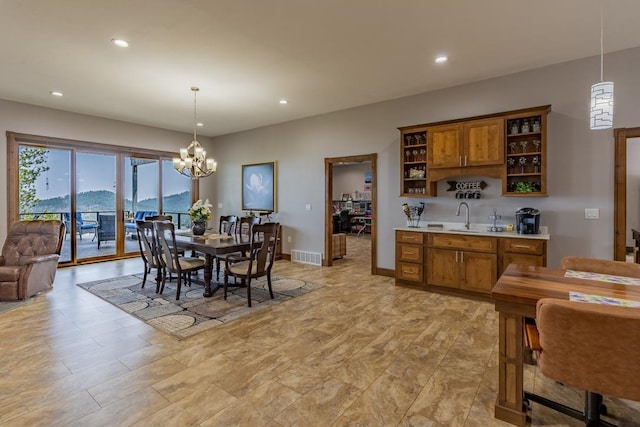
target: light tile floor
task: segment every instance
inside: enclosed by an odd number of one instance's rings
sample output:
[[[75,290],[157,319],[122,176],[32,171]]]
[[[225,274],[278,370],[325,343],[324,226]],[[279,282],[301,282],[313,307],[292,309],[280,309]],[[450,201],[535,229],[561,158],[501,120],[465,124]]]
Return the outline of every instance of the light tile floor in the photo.
[[[77,426],[507,426],[492,417],[497,385],[497,317],[491,303],[396,287],[392,278],[369,275],[369,238],[348,236],[347,256],[328,269],[278,260],[274,274],[324,283],[321,289],[179,342],[74,285],[80,282],[140,272],[143,263],[136,259],[60,269],[53,291],[37,297],[34,302],[0,315],[0,426],[64,425]],[[582,394],[546,380],[530,368],[525,383],[534,390],[547,390],[558,398],[580,404]],[[531,425],[575,426],[578,422],[534,404]],[[640,418],[640,408],[636,402],[607,401],[611,413],[623,417],[625,426]]]

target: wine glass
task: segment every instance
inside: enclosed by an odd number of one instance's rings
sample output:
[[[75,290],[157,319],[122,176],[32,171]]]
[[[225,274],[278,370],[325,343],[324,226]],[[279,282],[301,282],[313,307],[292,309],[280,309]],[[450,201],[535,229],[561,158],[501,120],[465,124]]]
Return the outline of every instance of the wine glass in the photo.
[[[518,120],[514,120],[510,125],[510,134],[518,134],[519,132],[519,122]]]
[[[511,154],[515,154],[516,150],[516,142],[511,142],[508,144],[509,148]]]
[[[411,161],[410,157],[411,153],[410,150],[406,150],[405,153],[405,160],[406,162],[410,162]]]
[[[421,161],[426,161],[426,149],[422,148],[421,150],[420,148],[420,157]]]
[[[413,149],[412,153],[413,157],[413,160],[414,162],[419,161],[418,155],[418,151],[417,149]]]
[[[524,140],[525,141],[520,141],[520,144],[522,148],[522,152],[525,153],[527,152],[528,141]]]
[[[534,139],[532,142],[535,148],[536,153],[537,152],[540,152],[540,149],[541,141],[537,139]]]
[[[407,146],[411,145],[412,137],[411,135],[405,135],[405,146]]]
[[[508,173],[513,173],[513,168],[515,164],[515,159],[512,157],[510,157],[507,159]]]
[[[521,173],[523,174],[525,173],[525,169],[527,162],[527,161],[526,157],[523,156],[518,159],[518,162],[521,167]]]
[[[538,156],[534,156],[532,160],[532,164],[534,165],[535,173],[538,173],[540,162],[540,157]]]

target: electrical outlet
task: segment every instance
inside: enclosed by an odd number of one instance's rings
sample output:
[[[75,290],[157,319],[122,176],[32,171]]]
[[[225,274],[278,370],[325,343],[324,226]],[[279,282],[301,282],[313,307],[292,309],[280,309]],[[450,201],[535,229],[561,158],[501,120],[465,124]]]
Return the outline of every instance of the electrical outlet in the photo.
[[[287,242],[290,243],[292,242],[292,237],[290,236],[287,237]]]
[[[599,209],[597,208],[586,208],[585,211],[585,219],[599,219]]]
[[[222,209],[223,205],[222,202],[219,202],[218,205],[218,209]]]
[[[312,209],[312,205],[310,204],[306,204],[305,207],[306,211],[311,211]]]

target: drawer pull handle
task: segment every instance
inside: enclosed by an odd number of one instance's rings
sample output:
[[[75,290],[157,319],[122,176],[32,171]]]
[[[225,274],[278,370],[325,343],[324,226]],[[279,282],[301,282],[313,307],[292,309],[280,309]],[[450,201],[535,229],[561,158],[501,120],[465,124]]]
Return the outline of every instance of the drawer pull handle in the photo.
[[[513,246],[514,248],[518,248],[531,249],[532,247],[533,246],[523,245],[514,244]]]

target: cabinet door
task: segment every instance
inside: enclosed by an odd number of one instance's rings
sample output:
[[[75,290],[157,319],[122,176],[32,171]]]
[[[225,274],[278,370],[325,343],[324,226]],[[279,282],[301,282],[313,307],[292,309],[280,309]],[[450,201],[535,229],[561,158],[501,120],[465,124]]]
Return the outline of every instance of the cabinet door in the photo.
[[[464,156],[462,166],[504,165],[504,119],[488,119],[463,123],[464,141]]]
[[[442,286],[454,288],[459,288],[459,267],[458,258],[460,251],[452,250],[434,249],[430,248],[427,252],[428,253],[427,276],[429,285]]]
[[[488,294],[496,283],[497,279],[497,255],[495,254],[468,252],[461,251],[460,257],[461,273],[461,281],[463,289]]]
[[[501,257],[501,264],[499,273],[501,275],[510,263],[533,266],[544,266],[544,255],[534,255],[518,253],[503,253]]]
[[[460,136],[461,132],[460,124],[452,124],[448,125],[436,126],[428,129],[427,163],[428,168],[460,167],[462,161],[461,140]]]

